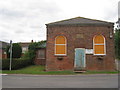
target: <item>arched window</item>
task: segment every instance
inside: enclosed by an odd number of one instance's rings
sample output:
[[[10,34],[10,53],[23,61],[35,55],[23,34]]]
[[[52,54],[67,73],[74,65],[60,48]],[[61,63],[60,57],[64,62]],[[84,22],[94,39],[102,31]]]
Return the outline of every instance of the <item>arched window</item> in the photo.
[[[106,53],[105,43],[105,39],[103,35],[96,35],[93,39],[93,45],[94,51],[94,55],[105,55]]]
[[[63,36],[57,36],[55,39],[55,55],[66,55],[66,38]]]

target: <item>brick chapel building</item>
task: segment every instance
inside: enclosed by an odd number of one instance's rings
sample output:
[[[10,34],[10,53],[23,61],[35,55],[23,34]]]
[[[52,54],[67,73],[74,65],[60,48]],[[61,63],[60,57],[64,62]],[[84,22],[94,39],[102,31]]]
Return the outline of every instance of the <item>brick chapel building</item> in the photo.
[[[115,60],[114,47],[114,43],[113,26],[114,24],[110,22],[103,21],[91,19],[81,17],[77,17],[75,18],[69,19],[51,23],[47,24],[46,23],[47,29],[47,38],[46,57],[46,70],[48,71],[52,71],[71,70],[73,71],[76,70],[115,70]]]

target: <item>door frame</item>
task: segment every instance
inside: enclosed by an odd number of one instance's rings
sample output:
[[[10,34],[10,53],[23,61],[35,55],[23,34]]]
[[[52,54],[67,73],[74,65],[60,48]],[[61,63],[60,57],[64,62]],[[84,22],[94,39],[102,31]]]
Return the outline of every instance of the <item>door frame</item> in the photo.
[[[80,49],[84,50],[84,69],[86,66],[86,59],[85,48],[76,48],[73,50]],[[76,67],[75,58],[75,56],[74,57],[74,69]],[[74,53],[74,56],[75,54],[76,50]]]

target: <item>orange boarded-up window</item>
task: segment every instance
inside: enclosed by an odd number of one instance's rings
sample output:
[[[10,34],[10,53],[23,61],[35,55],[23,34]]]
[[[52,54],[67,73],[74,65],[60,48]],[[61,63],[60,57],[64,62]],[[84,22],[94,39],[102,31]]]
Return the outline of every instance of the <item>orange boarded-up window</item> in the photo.
[[[102,35],[98,35],[94,37],[94,54],[99,55],[104,55],[105,53],[105,39]]]
[[[55,55],[66,55],[66,38],[63,36],[57,36],[55,40]]]

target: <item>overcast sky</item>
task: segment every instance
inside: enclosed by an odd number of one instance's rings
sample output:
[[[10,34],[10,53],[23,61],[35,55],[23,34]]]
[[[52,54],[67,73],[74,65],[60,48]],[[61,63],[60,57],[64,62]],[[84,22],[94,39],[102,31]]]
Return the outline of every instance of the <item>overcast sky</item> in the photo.
[[[37,41],[46,40],[46,28],[45,24],[56,21],[72,18],[80,16],[83,17],[94,19],[103,20],[112,22],[116,22],[118,19],[118,1],[120,0],[0,0],[0,40],[8,42],[11,40],[13,40],[13,42],[29,42],[32,40]]]

